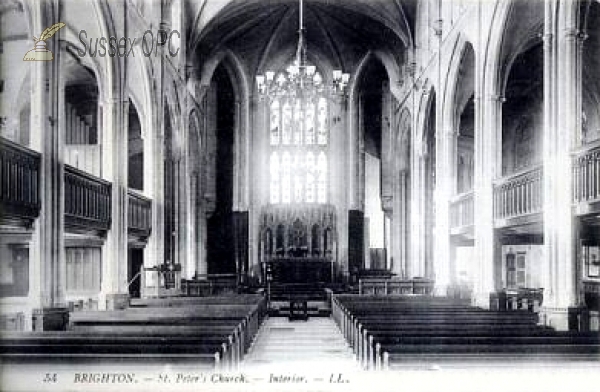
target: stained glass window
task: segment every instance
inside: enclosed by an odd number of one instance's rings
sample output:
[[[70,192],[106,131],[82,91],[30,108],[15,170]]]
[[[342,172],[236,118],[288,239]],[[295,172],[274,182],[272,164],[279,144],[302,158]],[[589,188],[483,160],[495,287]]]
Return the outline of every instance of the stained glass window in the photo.
[[[295,93],[275,95],[268,106],[269,112],[268,116],[269,122],[271,151],[270,156],[270,202],[275,204],[280,203],[326,203],[328,186],[328,154],[329,124],[328,101],[325,96],[300,97]],[[282,73],[276,76],[275,81],[286,76]]]
[[[271,141],[271,145],[278,145],[280,141],[280,130],[281,126],[280,121],[280,108],[279,99],[273,101],[271,105],[270,116]]]
[[[306,191],[305,196],[306,202],[311,203],[316,201],[315,198],[315,187],[314,176],[311,172],[307,173],[306,182]]]
[[[327,103],[326,99],[322,97],[323,98],[319,98],[318,107],[318,128],[317,141],[319,145],[326,145],[327,143],[328,124],[327,123]]]
[[[315,140],[315,111],[314,102],[311,100],[306,101],[305,121],[305,125],[304,129],[305,133],[305,144],[309,145],[314,144]]]
[[[284,151],[282,159],[282,170],[281,193],[281,203],[289,203],[291,195],[291,159],[289,151]]]
[[[318,158],[316,170],[315,170],[318,176],[318,186],[317,184],[318,190],[317,200],[320,204],[326,202],[327,196],[327,175],[328,171],[327,164],[327,159],[324,152],[321,151]]]
[[[282,137],[282,144],[287,145],[291,143],[292,121],[292,107],[289,101],[287,99],[283,105],[283,114]]]
[[[294,134],[293,143],[294,145],[298,145],[302,144],[302,131],[303,127],[304,119],[301,100],[296,98],[294,109],[294,125],[293,130]]]
[[[279,203],[280,199],[280,169],[279,154],[275,151],[271,154],[270,161],[270,178],[271,176],[270,191],[271,203]]]

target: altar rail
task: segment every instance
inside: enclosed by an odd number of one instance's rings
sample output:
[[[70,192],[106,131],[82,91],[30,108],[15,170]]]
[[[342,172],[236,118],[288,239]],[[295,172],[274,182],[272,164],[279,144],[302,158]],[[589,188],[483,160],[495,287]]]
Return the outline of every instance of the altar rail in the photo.
[[[111,183],[67,165],[65,165],[65,224],[80,226],[91,229],[108,230],[110,226],[111,218]]]
[[[8,213],[29,218],[34,218],[38,216],[40,209],[41,203],[39,191],[40,175],[40,154],[34,151],[21,146],[6,139],[0,137],[0,204],[2,204],[4,214]]]
[[[595,145],[589,146],[581,150],[574,153],[572,164],[573,176],[573,201],[576,203],[594,201],[600,200],[600,144],[596,143]]]
[[[359,294],[364,295],[379,295],[383,296],[390,295],[430,295],[433,293],[434,281],[432,280],[422,278],[408,279],[396,279],[374,278],[370,278],[366,279],[360,279],[359,284]]]
[[[494,217],[497,219],[503,219],[541,212],[543,208],[543,166],[538,166],[503,178],[496,182],[494,186]]]
[[[450,220],[451,228],[458,228],[473,225],[474,223],[474,195],[473,191],[468,192],[457,195],[450,203]]]
[[[202,297],[214,295],[219,295],[236,293],[238,288],[238,283],[239,277],[235,274],[206,274],[204,275],[197,275],[197,278],[181,280],[181,291],[183,296],[198,297]]]
[[[149,236],[152,225],[151,221],[152,215],[152,200],[145,197],[129,189],[128,194],[128,228],[133,231],[138,232],[145,236]]]

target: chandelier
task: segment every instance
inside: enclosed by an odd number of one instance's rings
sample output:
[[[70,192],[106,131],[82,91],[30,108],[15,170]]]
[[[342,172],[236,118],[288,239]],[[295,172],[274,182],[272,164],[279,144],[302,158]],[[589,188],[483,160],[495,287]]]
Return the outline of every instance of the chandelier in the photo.
[[[303,0],[299,0],[299,36],[296,53],[296,57],[292,64],[283,72],[266,71],[264,75],[257,75],[256,79],[258,91],[261,96],[274,97],[287,97],[309,98],[314,96],[326,94],[335,95],[344,95],[350,76],[348,73],[344,73],[340,70],[334,70],[332,76],[331,83],[327,84],[314,65],[308,64],[306,60],[306,46],[304,36],[303,11]]]

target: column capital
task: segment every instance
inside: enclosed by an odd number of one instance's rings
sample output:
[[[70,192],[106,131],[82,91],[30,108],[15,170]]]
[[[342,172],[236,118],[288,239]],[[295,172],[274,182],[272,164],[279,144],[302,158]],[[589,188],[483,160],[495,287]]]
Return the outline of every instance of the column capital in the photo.
[[[549,32],[545,32],[547,33],[539,34],[539,36],[545,44],[546,43],[550,43],[554,37],[554,34]]]
[[[448,129],[443,131],[443,135],[444,135],[449,138],[451,138],[458,137],[460,133],[459,130],[455,129]]]
[[[129,105],[129,99],[115,98],[107,98],[105,99],[98,102],[98,103],[102,105],[116,105],[118,104]]]
[[[502,103],[506,102],[506,98],[502,95],[498,94],[490,94],[486,97],[489,101],[493,102]]]
[[[568,37],[576,37],[578,36],[580,32],[577,28],[573,27],[567,27],[562,30],[563,34],[563,36]]]
[[[577,39],[579,43],[583,43],[585,41],[589,38],[589,35],[584,31],[579,31],[577,35]]]

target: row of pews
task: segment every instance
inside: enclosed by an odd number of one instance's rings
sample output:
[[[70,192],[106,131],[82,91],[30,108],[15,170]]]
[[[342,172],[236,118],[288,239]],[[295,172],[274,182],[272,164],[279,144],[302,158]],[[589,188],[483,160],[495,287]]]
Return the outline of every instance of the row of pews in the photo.
[[[260,295],[242,295],[226,297],[178,297],[131,300],[131,307],[125,310],[103,311],[84,311],[70,313],[68,331],[13,333],[3,333],[0,339],[0,359],[21,361],[51,359],[55,361],[117,361],[168,362],[187,361],[205,369],[232,370],[237,368],[251,344],[267,312],[266,299]]]
[[[600,360],[600,337],[598,332],[586,332],[556,331],[551,328],[538,325],[538,314],[526,310],[492,311],[471,306],[463,301],[453,299],[427,296],[392,296],[384,297],[343,294],[332,296],[332,316],[353,349],[360,364],[367,369],[386,370],[405,363],[428,361],[535,360]]]

